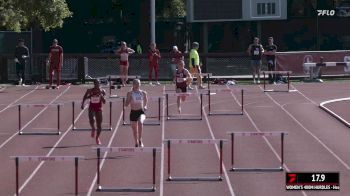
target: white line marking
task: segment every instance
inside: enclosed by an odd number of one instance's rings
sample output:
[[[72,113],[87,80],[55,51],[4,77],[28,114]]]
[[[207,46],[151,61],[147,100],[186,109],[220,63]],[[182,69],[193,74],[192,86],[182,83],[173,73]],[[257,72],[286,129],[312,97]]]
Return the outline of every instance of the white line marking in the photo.
[[[12,106],[21,99],[28,95],[32,93],[37,89],[38,89],[38,87],[37,85],[34,89],[29,92],[25,94],[19,98],[15,100],[9,104],[7,105],[9,106],[7,106],[0,111],[0,113],[4,112],[4,111]]]
[[[121,113],[116,126],[114,130],[113,131],[112,137],[111,138],[107,146],[107,147],[111,147],[112,142],[114,138],[116,135],[118,129],[120,125],[122,118],[122,111]],[[97,179],[97,173],[96,173],[94,178],[90,186],[89,190],[87,194],[87,196],[90,196],[92,194],[94,186],[95,186]],[[100,164],[100,168],[99,169],[101,170],[105,162],[107,154],[109,153],[107,152],[105,152],[103,156],[102,160]]]
[[[31,123],[41,114],[49,107],[46,107],[44,108],[35,116],[28,122],[22,127],[20,131],[24,130],[27,126]],[[15,133],[11,136],[4,142],[0,145],[0,149],[2,148],[10,141],[19,133],[17,132]],[[65,93],[67,92],[70,87],[70,86],[67,88],[54,99],[50,102],[50,104],[57,100],[57,99]]]
[[[290,113],[282,106],[269,95],[267,94],[268,97],[277,105],[288,115],[301,127],[310,135],[318,142],[332,155],[348,170],[350,170],[350,166],[343,160],[334,152],[324,143],[315,135],[308,129],[299,121]],[[305,96],[298,90],[303,96],[314,103],[313,101]]]
[[[228,186],[228,188],[230,192],[231,196],[235,196],[235,194],[233,188],[231,184],[230,178],[228,176],[227,172],[225,168],[226,168],[224,163],[222,163],[223,171],[225,176],[225,180]],[[204,118],[206,119],[206,123],[207,125],[212,139],[216,139],[213,132],[212,128],[208,119],[207,114],[204,108],[201,108],[203,111]],[[218,157],[220,157],[220,154],[219,149],[217,144],[215,144],[215,147]],[[196,90],[198,93],[198,89],[196,85]],[[199,95],[198,98],[199,102],[200,100]]]
[[[277,152],[273,147],[271,143],[269,141],[266,136],[262,136],[262,137],[272,151],[280,162],[281,160],[281,158]],[[247,117],[254,127],[258,132],[262,132],[258,127],[251,117],[246,109],[244,109],[245,112]],[[285,163],[283,165],[287,172],[290,172],[291,171]],[[231,94],[239,105],[241,105],[237,100],[237,99],[234,94],[231,93]],[[302,193],[304,196],[308,196],[307,195],[305,191],[302,191]],[[260,85],[259,84],[259,88],[262,90],[263,90]],[[271,95],[267,94],[265,94],[269,96]]]
[[[160,196],[163,196],[164,186],[163,188],[164,174],[164,145],[165,147],[163,140],[164,142],[165,136],[165,103],[163,98],[162,103],[162,134],[161,151],[161,156],[160,179],[160,184],[159,191]],[[165,86],[163,86],[163,95],[165,92]]]

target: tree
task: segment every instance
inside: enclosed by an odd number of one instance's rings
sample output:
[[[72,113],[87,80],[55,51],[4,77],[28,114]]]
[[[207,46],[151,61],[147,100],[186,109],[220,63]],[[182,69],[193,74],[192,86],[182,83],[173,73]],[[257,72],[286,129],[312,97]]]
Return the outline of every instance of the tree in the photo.
[[[38,26],[46,31],[63,26],[64,19],[72,16],[73,13],[69,10],[66,0],[0,0],[0,28],[3,28],[7,30],[20,31],[34,26]]]
[[[157,11],[157,15],[164,18],[178,18],[186,16],[186,7],[185,0],[170,0],[166,1],[162,0],[158,0],[156,1]]]

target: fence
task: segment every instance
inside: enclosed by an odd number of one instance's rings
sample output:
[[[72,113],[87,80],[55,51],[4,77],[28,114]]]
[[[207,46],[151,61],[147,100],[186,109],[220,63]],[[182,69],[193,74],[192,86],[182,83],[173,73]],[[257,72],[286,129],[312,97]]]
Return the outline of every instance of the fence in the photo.
[[[62,80],[71,81],[79,81],[84,82],[86,74],[92,77],[102,77],[108,75],[119,75],[119,60],[117,56],[112,54],[64,54],[64,64],[61,72]],[[206,54],[199,54],[203,63],[203,70],[214,75],[230,75],[235,76],[250,75],[250,57],[243,53],[210,53]],[[298,76],[307,75],[303,71],[302,65],[304,56],[309,55],[310,52],[284,53],[277,53],[277,69],[283,71],[293,70],[292,76]],[[26,78],[38,82],[46,82],[48,79],[48,69],[46,62],[47,54],[33,54],[31,58],[33,63],[32,66],[26,66],[32,69],[26,69]],[[140,55],[134,54],[129,57],[130,62],[129,75],[140,75],[142,80],[147,80],[148,76],[149,62],[145,54]],[[16,81],[14,55],[0,55],[0,82]],[[171,79],[170,70],[169,66],[171,61],[171,56],[165,52],[159,62],[159,76],[161,80],[167,80]],[[340,57],[337,51],[328,51],[321,54],[327,57],[325,60],[329,57],[339,56],[339,61],[343,61],[346,58],[343,56],[350,56],[350,51],[344,51]],[[339,75],[345,74],[342,70],[337,71],[332,70],[332,74]],[[266,62],[261,69],[266,70]],[[185,55],[185,61],[188,65],[188,59]],[[322,72],[327,75],[327,70]],[[296,57],[301,61],[295,61]],[[318,58],[314,58],[316,63]],[[303,58],[299,57],[301,54]]]

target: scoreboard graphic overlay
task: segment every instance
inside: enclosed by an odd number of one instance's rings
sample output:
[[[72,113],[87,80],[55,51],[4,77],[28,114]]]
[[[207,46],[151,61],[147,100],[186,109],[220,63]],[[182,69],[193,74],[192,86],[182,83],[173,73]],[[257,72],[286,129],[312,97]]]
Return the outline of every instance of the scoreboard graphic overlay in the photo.
[[[291,173],[286,173],[286,190],[316,190],[318,191],[323,190],[327,191],[336,190],[340,190],[339,176],[339,172],[289,172]]]

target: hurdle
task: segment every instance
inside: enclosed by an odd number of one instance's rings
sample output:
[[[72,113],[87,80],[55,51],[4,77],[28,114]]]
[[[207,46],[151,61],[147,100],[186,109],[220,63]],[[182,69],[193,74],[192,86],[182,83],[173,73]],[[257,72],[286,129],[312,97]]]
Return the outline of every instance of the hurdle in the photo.
[[[21,135],[60,135],[60,109],[62,104],[19,104],[17,105],[18,109],[18,134]],[[51,107],[57,107],[57,128],[53,128],[52,129],[53,131],[34,131],[26,132],[23,130],[22,129],[22,107],[44,107]],[[46,129],[51,129],[50,127]]]
[[[87,127],[88,128],[82,127],[84,128],[77,128],[75,125],[76,122],[74,122],[78,119],[75,118],[75,101],[72,101],[72,130],[75,131],[91,131],[91,128]],[[112,103],[110,100],[109,105],[109,122],[108,126],[110,127],[102,127],[102,131],[112,131]]]
[[[231,167],[230,171],[249,172],[266,172],[283,171],[284,169],[284,137],[289,133],[285,132],[229,132],[227,133],[231,135]],[[263,136],[261,137],[270,136],[280,136],[281,140],[281,151],[280,155],[281,157],[280,165],[279,167],[265,168],[250,168],[234,167],[234,157],[235,153],[234,152],[234,142],[235,136]]]
[[[309,78],[310,80],[314,79],[314,76],[319,74],[317,73],[313,73],[316,71],[312,68],[328,67],[343,66],[344,66],[344,72],[350,72],[350,62],[325,62],[324,63],[323,58],[321,58],[321,62],[317,63],[310,62],[306,63],[303,63],[303,66],[304,70],[307,70],[307,73],[310,69],[310,74]],[[319,68],[318,70],[315,72],[319,72]],[[347,60],[345,59],[344,59],[345,61]]]
[[[291,75],[292,71],[262,71],[263,75],[263,91],[266,92],[293,92],[296,90],[290,90],[290,73]],[[280,90],[270,89],[266,89],[266,74],[276,74],[287,75],[287,90]]]
[[[97,192],[154,192],[156,189],[156,153],[161,151],[161,148],[153,147],[94,147],[94,148],[97,152]],[[152,153],[153,160],[152,169],[152,186],[150,187],[137,187],[117,188],[119,187],[111,188],[102,187],[100,178],[101,178],[100,168],[101,152],[117,152],[138,153]]]
[[[113,84],[113,80],[118,79],[120,79],[125,76],[119,75],[107,75],[108,81],[109,92],[110,98],[118,98],[118,95],[116,94],[112,94],[112,89],[115,89],[115,86]],[[128,79],[139,79],[142,77],[138,75],[131,75],[126,77]]]
[[[167,180],[170,181],[222,181],[223,179],[223,166],[222,168],[223,162],[223,144],[228,141],[227,140],[221,139],[169,139],[164,141],[167,145],[167,151],[168,155],[167,160],[167,172],[168,176]],[[171,173],[171,144],[219,144],[220,151],[219,164],[219,176],[194,176],[180,177],[172,176]]]
[[[210,84],[210,78],[212,75],[212,73],[205,73],[197,74],[199,73],[195,73],[191,75],[194,77],[197,77],[199,75],[203,77],[202,80],[205,79],[207,80],[207,84],[208,90],[210,86],[209,82]]]
[[[82,156],[11,156],[10,158],[14,159],[15,160],[16,174],[16,195],[19,196],[19,163],[20,161],[39,162],[45,161],[46,162],[67,161],[74,161],[75,165],[75,195],[78,195],[78,164],[79,160],[84,160],[84,157]]]
[[[174,97],[183,96],[187,96],[185,97],[193,96],[197,96],[198,94],[196,93],[167,93],[165,94],[166,100],[166,114],[167,120],[202,120],[203,114],[202,107],[203,109],[203,94],[201,93],[199,94],[200,96],[200,115],[180,115],[182,114],[176,115],[170,115],[169,112],[169,96],[176,96]]]
[[[241,89],[241,111],[239,112],[231,111],[213,111],[212,109],[211,96],[221,92],[224,93],[231,93],[235,91],[233,89],[229,89],[225,88],[227,89],[220,89],[212,90],[208,89],[208,114],[211,115],[243,115],[244,113],[244,91],[245,90]]]
[[[150,97],[149,96],[148,101],[156,101],[158,102],[157,106],[157,115],[155,116],[148,116],[146,113],[146,119],[144,123],[142,124],[147,125],[160,125],[161,123],[161,102],[163,97]],[[123,125],[130,125],[130,122],[127,122],[126,119],[125,114],[126,116],[125,105],[126,99],[124,96],[122,99],[122,115]],[[149,119],[157,119],[155,120],[147,120]]]

